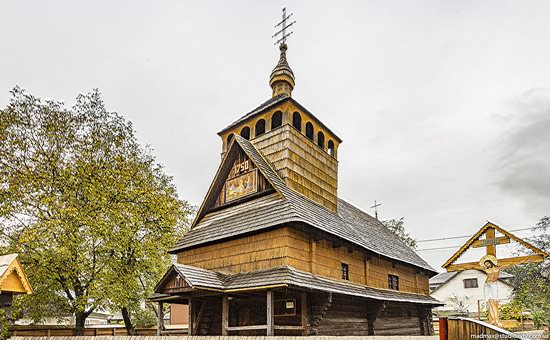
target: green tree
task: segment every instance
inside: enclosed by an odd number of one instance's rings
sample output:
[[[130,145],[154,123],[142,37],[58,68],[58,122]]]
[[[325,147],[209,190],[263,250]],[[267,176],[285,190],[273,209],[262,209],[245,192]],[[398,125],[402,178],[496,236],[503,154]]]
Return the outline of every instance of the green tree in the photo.
[[[528,264],[512,267],[506,270],[514,276],[510,282],[514,289],[514,293],[513,302],[525,309],[530,310],[534,320],[538,326],[543,325],[550,326],[550,260],[547,258],[544,262],[533,264]],[[536,235],[528,240],[537,247],[547,252],[550,252],[550,216],[545,216],[532,228]]]
[[[411,248],[416,249],[416,240],[409,235],[406,231],[404,224],[404,217],[397,219],[390,219],[381,221],[389,230],[397,236],[403,241]]]
[[[45,317],[75,314],[77,334],[82,334],[86,318],[98,307],[116,307],[130,311],[135,309],[136,301],[145,297],[171,261],[166,251],[175,241],[176,236],[185,225],[191,210],[187,203],[179,199],[171,177],[167,176],[150,152],[139,145],[131,124],[117,113],[107,111],[97,90],[85,95],[78,95],[75,106],[68,108],[61,102],[40,100],[17,87],[12,90],[12,97],[7,107],[0,111],[0,218],[2,236],[12,249],[19,252],[36,294],[23,297],[19,302],[25,313],[37,321]]]

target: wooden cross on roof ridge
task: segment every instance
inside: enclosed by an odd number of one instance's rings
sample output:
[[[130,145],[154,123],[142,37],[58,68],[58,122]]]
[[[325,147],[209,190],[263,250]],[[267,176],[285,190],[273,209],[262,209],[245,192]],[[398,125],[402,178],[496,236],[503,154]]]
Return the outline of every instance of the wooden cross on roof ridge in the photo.
[[[477,232],[458,250],[441,266],[449,272],[472,269],[482,269],[478,262],[471,262],[459,264],[454,264],[468,249],[475,248],[486,247],[487,251],[487,255],[492,255],[496,257],[496,246],[509,243],[512,239],[532,251],[536,254],[509,258],[498,259],[499,266],[504,267],[528,263],[542,262],[549,254],[526,241],[505,230],[492,222],[488,222]],[[505,236],[496,237],[495,232],[497,231]],[[485,240],[479,238],[485,234]]]

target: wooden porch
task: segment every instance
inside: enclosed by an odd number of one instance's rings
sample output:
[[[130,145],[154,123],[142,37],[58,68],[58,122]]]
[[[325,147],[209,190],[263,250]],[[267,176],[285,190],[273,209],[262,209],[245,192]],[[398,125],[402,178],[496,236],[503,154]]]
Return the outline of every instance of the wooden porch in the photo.
[[[165,303],[176,303],[189,305],[188,335],[237,335],[242,336],[307,335],[308,314],[307,295],[305,291],[272,288],[264,290],[248,291],[239,291],[228,294],[221,294],[217,292],[196,290],[184,292],[180,292],[176,295],[156,299],[159,305],[158,311],[162,311]],[[164,325],[164,315],[158,313],[158,328],[157,335],[170,334]]]

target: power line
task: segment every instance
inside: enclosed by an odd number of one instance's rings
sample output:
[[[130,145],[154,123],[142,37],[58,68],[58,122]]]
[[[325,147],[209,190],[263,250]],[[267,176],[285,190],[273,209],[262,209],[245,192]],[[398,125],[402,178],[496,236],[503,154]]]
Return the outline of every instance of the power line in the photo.
[[[417,243],[426,242],[438,241],[456,239],[465,238],[469,238],[473,235],[466,235],[464,236],[458,236],[441,238],[431,239],[420,240],[416,241]],[[531,230],[533,228],[524,228],[520,229],[510,230],[510,232],[523,231],[527,230]]]
[[[417,243],[424,242],[438,241],[447,240],[457,239],[464,238],[468,238],[472,236],[470,235],[466,236],[460,236],[441,238],[433,239],[429,239],[416,241]],[[454,249],[460,248],[460,246],[447,246],[445,247],[438,247],[432,248],[418,249],[415,251],[434,251]],[[518,229],[510,230],[510,232],[532,230],[532,228],[520,228],[522,229]]]

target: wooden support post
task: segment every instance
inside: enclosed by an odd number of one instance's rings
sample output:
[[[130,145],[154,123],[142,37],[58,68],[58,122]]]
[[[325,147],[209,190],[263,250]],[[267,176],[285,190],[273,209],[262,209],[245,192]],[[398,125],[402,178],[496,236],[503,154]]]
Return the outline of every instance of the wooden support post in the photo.
[[[157,336],[160,336],[162,331],[164,327],[164,323],[163,306],[163,302],[158,302],[157,324]]]
[[[486,239],[494,239],[495,237],[495,229],[493,228],[488,228],[486,232]],[[487,248],[487,255],[491,255],[496,256],[496,245],[488,245]]]
[[[228,335],[229,319],[228,312],[229,314],[229,303],[228,296],[224,295],[222,298],[222,336],[226,336]]]
[[[274,297],[273,290],[268,290],[266,295],[267,299],[267,306],[266,310],[267,314],[267,330],[266,335],[269,336],[273,336],[274,334],[274,309],[273,311],[274,305]]]
[[[189,297],[188,302],[188,335],[194,335],[194,325],[193,321],[194,317],[193,316],[194,308],[193,298]]]
[[[308,325],[308,319],[307,294],[304,290],[301,294],[301,324],[303,328],[303,332],[302,335],[307,337],[308,333],[307,327]]]

